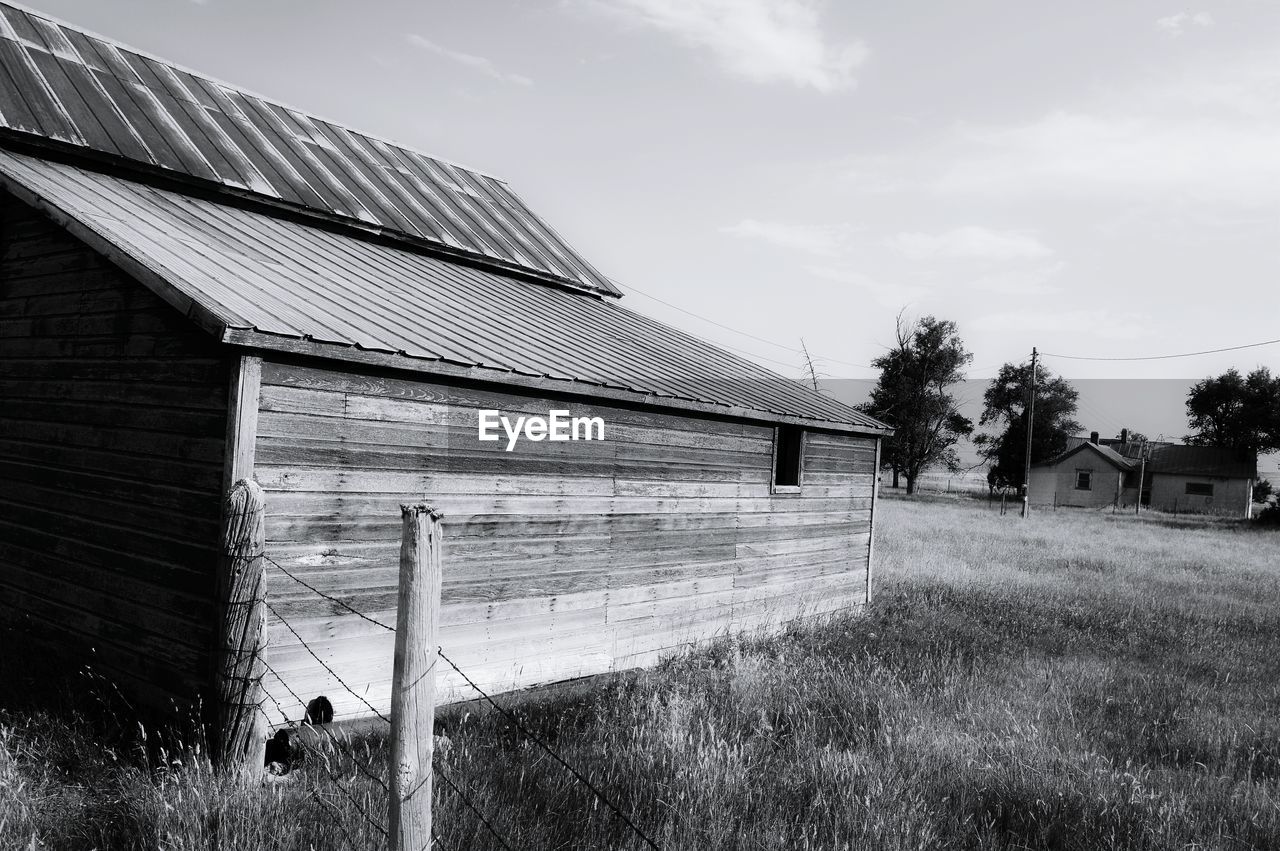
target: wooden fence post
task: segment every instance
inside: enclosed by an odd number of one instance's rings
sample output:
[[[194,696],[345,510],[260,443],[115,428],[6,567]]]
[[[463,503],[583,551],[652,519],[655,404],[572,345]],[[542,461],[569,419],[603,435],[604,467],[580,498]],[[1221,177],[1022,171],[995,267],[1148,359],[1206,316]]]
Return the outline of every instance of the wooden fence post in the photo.
[[[391,786],[389,798],[389,833],[393,851],[415,851],[431,847],[431,820],[433,735],[435,704],[435,672],[441,584],[441,514],[427,505],[402,505],[402,532],[391,710]]]
[[[266,718],[260,707],[263,698],[261,681],[265,673],[264,655],[266,644],[264,561],[265,539],[263,491],[259,485],[249,480],[239,480],[229,492],[224,503],[222,549],[219,574],[217,578],[218,632],[216,679],[217,723],[216,757],[221,765],[239,765],[252,776],[263,770],[266,735]]]

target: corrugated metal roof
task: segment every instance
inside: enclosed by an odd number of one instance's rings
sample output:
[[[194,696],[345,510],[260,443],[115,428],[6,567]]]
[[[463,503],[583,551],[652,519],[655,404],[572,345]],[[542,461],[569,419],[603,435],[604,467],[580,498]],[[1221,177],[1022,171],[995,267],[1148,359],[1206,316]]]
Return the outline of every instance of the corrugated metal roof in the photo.
[[[1147,453],[1147,471],[1156,473],[1236,478],[1257,478],[1257,453],[1241,452],[1226,447],[1197,446],[1153,441],[1139,442],[1131,441],[1123,443],[1117,439],[1104,439],[1100,448],[1121,455],[1137,470],[1143,453]],[[1068,439],[1068,450],[1090,442],[1088,437],[1075,436]]]
[[[0,3],[0,129],[29,134],[179,175],[185,175],[405,235],[410,238],[598,292],[619,296],[619,291],[543,222],[500,180],[343,127],[170,64],[10,3]]]
[[[439,372],[461,367],[472,378],[513,383],[518,377],[574,382],[563,392],[616,391],[615,397],[660,404],[687,403],[709,406],[724,413],[758,412],[765,419],[799,418],[853,431],[879,431],[887,427],[847,406],[745,360],[606,299],[511,278],[384,243],[202,198],[197,198],[74,166],[0,150],[0,182],[24,199],[41,206],[81,236],[125,257],[129,269],[224,340],[272,347],[272,340],[305,341],[307,353],[351,359],[381,352],[396,366]]]
[[[1171,444],[1153,446],[1147,465],[1148,470],[1158,473],[1214,477],[1243,478],[1257,478],[1257,459],[1255,453],[1242,452],[1224,447],[1195,446]]]

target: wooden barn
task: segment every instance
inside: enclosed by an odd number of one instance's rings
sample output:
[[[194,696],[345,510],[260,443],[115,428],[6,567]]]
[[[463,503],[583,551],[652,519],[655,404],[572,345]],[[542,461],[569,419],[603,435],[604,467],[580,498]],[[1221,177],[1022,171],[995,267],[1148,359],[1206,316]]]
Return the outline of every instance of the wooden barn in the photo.
[[[236,480],[253,477],[266,489],[270,666],[266,689],[294,721],[303,713],[295,698],[330,695],[341,718],[369,711],[333,681],[334,673],[382,710],[389,700],[393,637],[344,608],[393,621],[402,502],[430,502],[446,515],[441,644],[480,684],[497,690],[640,665],[686,643],[730,630],[857,606],[868,600],[877,460],[884,425],[801,385],[622,306],[621,292],[525,206],[504,182],[280,105],[5,2],[0,6],[0,600],[4,620],[69,648],[92,649],[96,664],[151,706],[193,698],[209,681],[222,497]],[[498,418],[590,418],[571,440],[542,439],[533,422],[512,445]],[[443,697],[469,696],[445,679]]]

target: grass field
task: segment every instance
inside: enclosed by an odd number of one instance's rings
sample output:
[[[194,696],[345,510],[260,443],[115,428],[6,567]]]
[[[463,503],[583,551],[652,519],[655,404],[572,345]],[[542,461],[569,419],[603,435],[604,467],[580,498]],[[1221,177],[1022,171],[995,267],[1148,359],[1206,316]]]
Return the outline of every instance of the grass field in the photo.
[[[1280,849],[1280,534],[1240,526],[1067,512],[1001,517],[974,500],[884,500],[878,513],[875,603],[865,616],[799,628],[774,639],[729,639],[650,671],[510,701],[523,720],[606,790],[663,849]],[[168,770],[144,770],[135,731],[120,729],[102,740],[101,725],[9,710],[0,713],[0,848],[333,849],[381,847],[357,809],[382,815],[383,793],[353,767],[357,761],[382,773],[383,742],[361,737],[315,750],[288,782],[264,788],[214,776],[193,748],[174,750]],[[644,848],[643,843],[538,749],[514,733],[500,716],[467,706],[440,719],[452,745],[442,765],[515,849]],[[442,849],[498,848],[479,821],[439,782],[435,811]]]

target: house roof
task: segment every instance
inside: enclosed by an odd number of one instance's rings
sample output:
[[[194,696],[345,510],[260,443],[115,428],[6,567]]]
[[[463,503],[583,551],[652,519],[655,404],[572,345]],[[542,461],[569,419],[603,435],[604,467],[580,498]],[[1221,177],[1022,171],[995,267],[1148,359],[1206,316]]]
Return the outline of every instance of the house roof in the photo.
[[[447,254],[475,258],[493,266],[606,295],[620,295],[620,291],[539,219],[503,181],[335,124],[123,46],[11,3],[0,1],[0,137],[77,152],[107,162],[254,197],[402,238]]]
[[[1118,452],[1137,468],[1143,453],[1147,452],[1147,470],[1152,473],[1210,476],[1233,478],[1257,478],[1257,453],[1242,453],[1226,447],[1196,446],[1152,441],[1123,443],[1117,439],[1104,439],[1100,448]],[[1068,439],[1068,450],[1082,444],[1089,444],[1089,437],[1076,436]]]
[[[1257,479],[1257,462],[1256,453],[1243,453],[1224,447],[1192,446],[1172,444],[1158,444],[1153,446],[1147,464],[1148,469],[1156,473]]]
[[[1111,447],[1095,444],[1087,440],[1082,443],[1070,448],[1051,459],[1032,465],[1038,467],[1055,466],[1060,463],[1083,451],[1091,451],[1097,454],[1121,471],[1128,471],[1136,468],[1134,463],[1118,453]]]
[[[71,164],[0,150],[0,186],[40,209],[188,315],[207,331],[227,343],[612,399],[853,432],[884,433],[884,425],[820,393],[606,299],[470,267],[370,237],[163,188]]]

